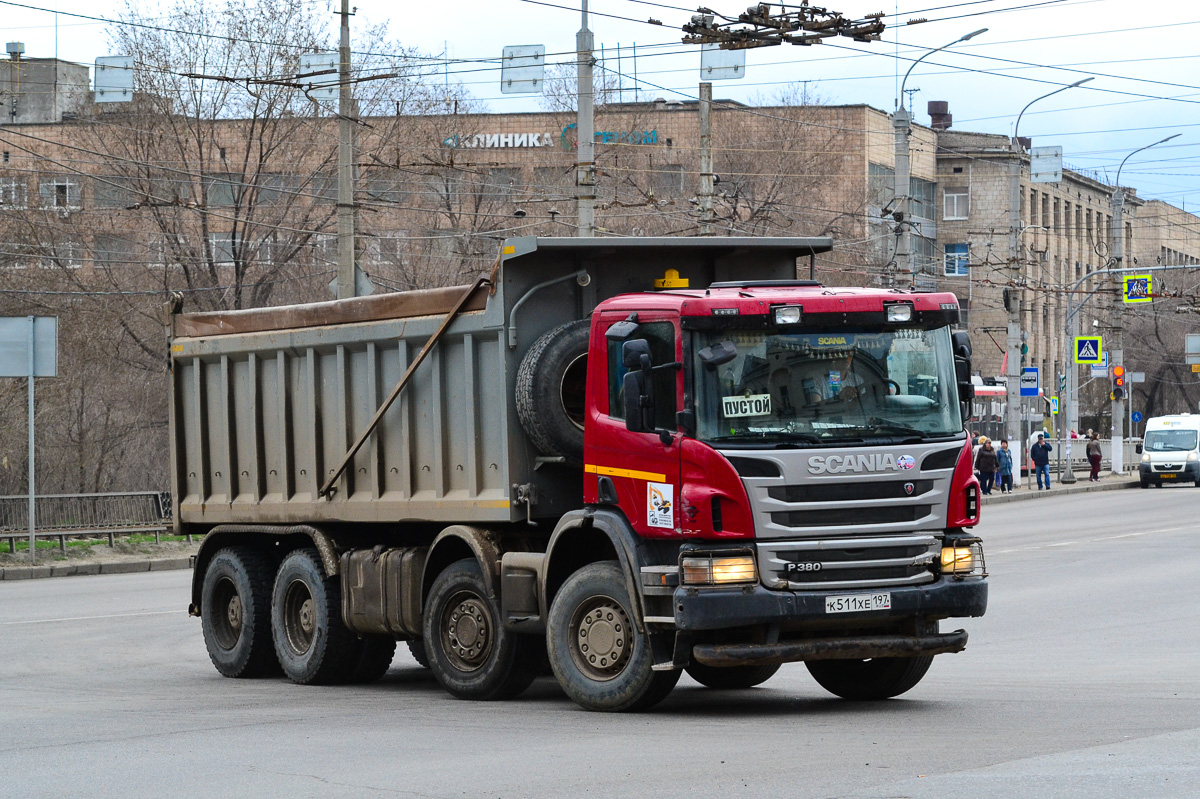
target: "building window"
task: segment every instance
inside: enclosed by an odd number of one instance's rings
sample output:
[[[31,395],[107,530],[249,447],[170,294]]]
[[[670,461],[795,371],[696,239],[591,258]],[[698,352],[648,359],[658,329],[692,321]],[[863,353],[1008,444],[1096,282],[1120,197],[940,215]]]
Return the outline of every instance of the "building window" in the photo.
[[[944,261],[944,275],[949,276],[966,276],[968,272],[968,243],[963,243],[945,244]]]
[[[969,192],[967,188],[945,188],[943,195],[943,220],[967,220],[969,215]]]
[[[95,266],[103,268],[121,268],[134,266],[136,262],[136,244],[133,240],[126,237],[100,234],[95,237],[93,247],[93,259]]]
[[[27,206],[26,184],[22,178],[12,177],[10,178],[0,178],[0,210],[24,210]]]
[[[82,267],[83,255],[83,247],[81,241],[70,239],[57,241],[43,248],[41,252],[41,267],[46,268],[54,268],[74,269]]]
[[[39,182],[39,196],[42,207],[64,210],[77,209],[81,207],[80,184],[78,179],[66,176],[56,176],[54,177],[42,178]]]

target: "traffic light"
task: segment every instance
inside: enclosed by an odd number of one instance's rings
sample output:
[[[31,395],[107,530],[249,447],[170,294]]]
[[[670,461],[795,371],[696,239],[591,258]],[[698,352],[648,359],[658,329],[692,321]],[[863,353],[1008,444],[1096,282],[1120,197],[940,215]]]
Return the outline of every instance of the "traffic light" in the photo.
[[[1112,395],[1114,400],[1122,399],[1125,395],[1125,386],[1126,376],[1124,367],[1119,365],[1115,365],[1111,368],[1112,384]]]

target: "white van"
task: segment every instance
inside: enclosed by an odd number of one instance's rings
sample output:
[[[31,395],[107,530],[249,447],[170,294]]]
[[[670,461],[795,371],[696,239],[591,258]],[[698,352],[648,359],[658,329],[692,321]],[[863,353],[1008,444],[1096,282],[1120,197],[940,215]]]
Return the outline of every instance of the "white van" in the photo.
[[[1161,487],[1164,482],[1191,482],[1200,487],[1200,415],[1186,414],[1151,418],[1146,421],[1144,443],[1137,448],[1141,453],[1139,472],[1141,488],[1147,488],[1152,483]]]

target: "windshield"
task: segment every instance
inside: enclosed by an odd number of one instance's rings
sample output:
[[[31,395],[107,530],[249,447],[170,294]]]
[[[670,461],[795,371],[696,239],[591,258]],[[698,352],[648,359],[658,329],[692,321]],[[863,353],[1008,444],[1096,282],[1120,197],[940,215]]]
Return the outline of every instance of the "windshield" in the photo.
[[[816,444],[879,439],[948,437],[959,434],[962,429],[949,328],[929,330],[901,329],[824,333],[753,330],[696,331],[693,349],[698,439],[721,443]],[[726,362],[711,366],[715,352]]]
[[[1197,430],[1155,430],[1146,433],[1144,449],[1151,452],[1190,451],[1197,448]]]

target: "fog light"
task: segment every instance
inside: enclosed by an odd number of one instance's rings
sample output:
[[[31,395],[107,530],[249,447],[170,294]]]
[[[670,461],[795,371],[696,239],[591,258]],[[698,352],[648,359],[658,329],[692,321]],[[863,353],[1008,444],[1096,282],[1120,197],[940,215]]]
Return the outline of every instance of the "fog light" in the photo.
[[[983,554],[982,544],[976,539],[972,541],[960,540],[955,542],[955,546],[945,546],[941,551],[940,564],[942,573],[958,576],[986,576],[986,569]]]
[[[778,325],[785,325],[798,324],[801,319],[802,308],[796,306],[775,307],[775,323]]]
[[[682,572],[684,585],[716,585],[757,582],[757,573],[754,557],[748,556],[722,557],[707,556],[703,557],[686,557],[682,559]]]
[[[912,320],[913,306],[906,303],[887,305],[887,322],[908,322]]]

